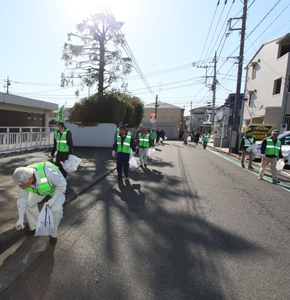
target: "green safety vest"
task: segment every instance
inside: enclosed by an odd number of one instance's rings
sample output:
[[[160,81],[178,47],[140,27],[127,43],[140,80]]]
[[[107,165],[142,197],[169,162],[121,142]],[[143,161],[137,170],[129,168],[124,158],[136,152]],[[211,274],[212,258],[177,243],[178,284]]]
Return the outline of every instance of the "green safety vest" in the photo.
[[[151,135],[152,140],[154,140],[158,137],[157,136],[156,132],[152,132]]]
[[[62,134],[61,136],[60,132],[57,133],[57,137],[56,139],[57,141],[56,150],[62,152],[69,152],[69,147],[67,143],[67,133],[69,130],[70,129],[65,129]]]
[[[247,137],[245,136],[243,137],[244,141],[244,146],[247,147],[251,146],[254,142],[254,137]]]
[[[204,140],[208,140],[210,136],[209,132],[208,134],[203,134],[203,138]]]
[[[274,143],[272,139],[271,138],[267,138],[266,140],[267,142],[265,152],[266,157],[268,155],[273,155],[278,157],[279,156],[279,152],[281,148],[281,144],[280,140],[277,139],[275,146]]]
[[[149,133],[146,133],[145,137],[142,136],[140,132],[139,134],[139,142],[138,146],[141,147],[143,147],[148,148],[149,146]]]
[[[55,165],[49,162],[45,162],[41,163],[33,164],[26,167],[31,168],[37,169],[36,170],[40,178],[40,183],[38,186],[37,190],[31,187],[27,188],[23,188],[26,190],[30,192],[36,193],[42,196],[49,195],[53,193],[55,191],[56,187],[57,186],[52,186],[47,179],[44,168],[45,168],[45,165],[50,165],[52,166],[61,174],[59,171],[59,168]]]
[[[120,128],[118,127],[116,131],[117,136],[118,136],[120,132]]]
[[[130,142],[131,144],[131,135],[129,135],[127,134],[124,140],[123,145],[122,147],[121,141],[121,137],[119,134],[117,137],[117,152],[130,153],[131,151]]]

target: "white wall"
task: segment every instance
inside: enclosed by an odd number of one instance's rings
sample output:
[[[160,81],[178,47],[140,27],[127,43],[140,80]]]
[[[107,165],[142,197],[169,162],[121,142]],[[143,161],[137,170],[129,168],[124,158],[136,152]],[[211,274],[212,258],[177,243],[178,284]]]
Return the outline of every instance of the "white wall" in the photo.
[[[73,144],[74,146],[85,147],[112,147],[114,142],[114,135],[117,128],[115,124],[110,123],[106,123],[100,124],[96,126],[91,127],[85,126],[87,127],[81,127],[77,125],[71,123],[65,122],[65,126],[72,131]]]
[[[249,98],[248,91],[256,91],[253,96],[253,103],[251,107],[249,107],[249,100],[245,102],[243,118],[246,120],[255,117],[264,117],[266,112],[265,107],[279,106],[283,106],[283,99],[285,99],[285,90],[287,82],[284,78],[288,78],[287,73],[289,62],[289,53],[277,59],[278,55],[279,45],[274,41],[264,45],[252,60],[252,62],[257,62],[256,69],[256,77],[252,80],[252,68],[250,65],[247,73],[246,84],[246,97]],[[275,80],[282,77],[281,93],[273,96],[274,82]]]

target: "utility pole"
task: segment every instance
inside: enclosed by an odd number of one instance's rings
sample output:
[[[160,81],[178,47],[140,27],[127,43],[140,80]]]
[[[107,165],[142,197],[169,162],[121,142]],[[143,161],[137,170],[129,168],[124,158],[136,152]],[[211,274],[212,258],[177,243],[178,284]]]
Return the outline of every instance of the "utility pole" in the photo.
[[[193,127],[192,122],[192,102],[191,100],[191,104],[190,117],[190,130],[194,129],[191,127]]]
[[[231,147],[235,153],[238,153],[238,139],[240,128],[239,119],[240,99],[240,94],[242,75],[243,61],[244,49],[245,31],[246,27],[247,5],[247,0],[244,0],[243,12],[242,21],[241,35],[240,44],[239,61],[238,72],[238,76],[236,90],[235,100],[234,119],[234,126],[233,126]],[[241,117],[240,115],[240,121],[241,119],[242,115]]]
[[[157,108],[158,104],[157,103],[158,99],[158,95],[156,95],[155,111],[155,126],[157,126]]]
[[[10,82],[9,77],[8,75],[7,80],[4,79],[5,82],[7,82],[6,89],[7,87],[7,89],[6,93],[9,94],[9,87],[11,84],[11,80]]]
[[[217,84],[216,76],[216,66],[217,62],[216,55],[217,52],[215,50],[214,65],[214,73],[212,89],[213,93],[213,99],[212,116],[212,132],[213,130],[212,134],[214,132],[215,120],[214,122],[215,111],[215,107],[216,91],[216,82]]]

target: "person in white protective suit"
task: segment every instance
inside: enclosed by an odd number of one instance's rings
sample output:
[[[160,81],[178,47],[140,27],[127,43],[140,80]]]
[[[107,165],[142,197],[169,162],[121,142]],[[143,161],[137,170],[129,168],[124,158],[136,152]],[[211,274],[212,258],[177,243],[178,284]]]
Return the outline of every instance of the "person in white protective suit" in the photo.
[[[47,201],[44,205],[49,205],[53,215],[55,233],[50,236],[50,243],[54,245],[57,241],[58,233],[58,227],[63,216],[63,205],[65,201],[65,195],[67,184],[66,180],[63,176],[58,167],[48,161],[35,164],[25,167],[21,167],[16,169],[13,175],[13,180],[19,187],[19,195],[17,203],[19,218],[16,225],[16,230],[24,230],[24,215],[26,215],[29,227],[26,234],[30,235],[34,234],[36,229],[39,215],[38,203],[42,201],[46,195],[50,195],[51,199]]]

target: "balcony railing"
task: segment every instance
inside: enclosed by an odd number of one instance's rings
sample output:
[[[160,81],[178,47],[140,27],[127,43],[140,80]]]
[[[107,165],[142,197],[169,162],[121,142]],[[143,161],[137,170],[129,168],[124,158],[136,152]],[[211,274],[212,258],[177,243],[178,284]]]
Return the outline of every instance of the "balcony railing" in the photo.
[[[53,145],[54,141],[54,128],[50,127],[0,127],[0,152],[5,152],[17,150],[21,150],[33,148],[48,147]]]

